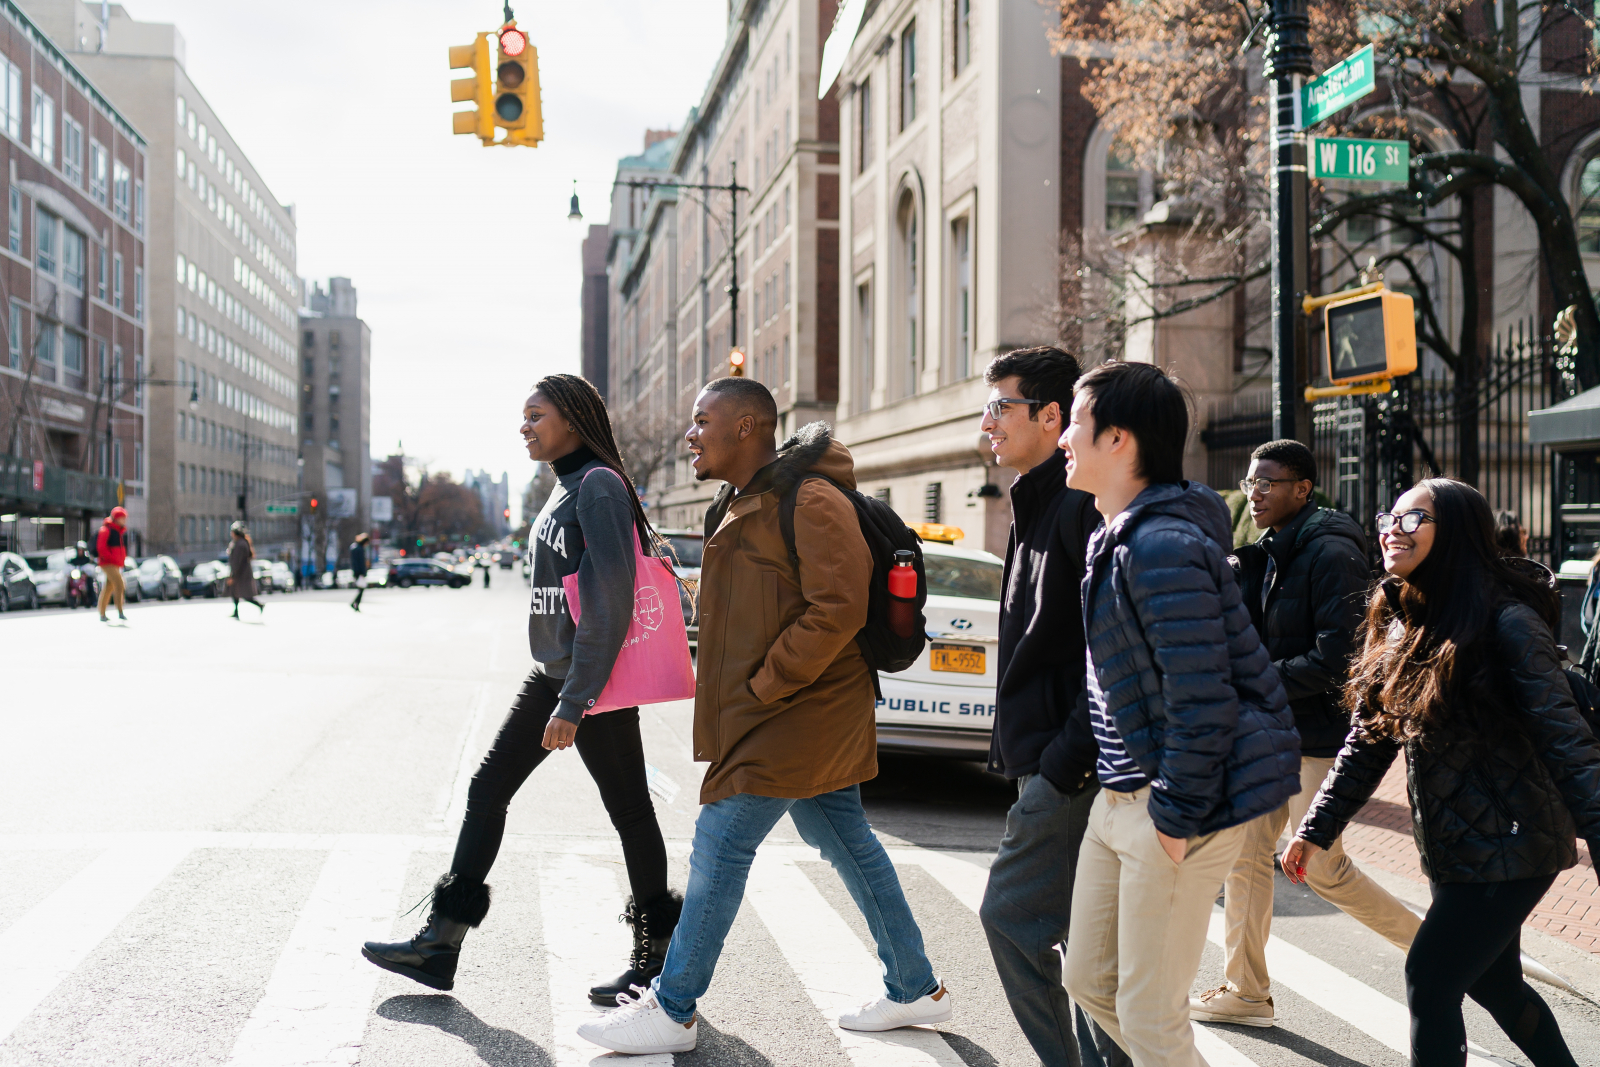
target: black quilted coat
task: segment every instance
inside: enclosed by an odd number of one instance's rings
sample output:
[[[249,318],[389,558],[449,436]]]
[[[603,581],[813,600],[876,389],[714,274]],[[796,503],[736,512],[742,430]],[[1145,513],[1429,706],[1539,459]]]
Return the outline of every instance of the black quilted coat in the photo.
[[[1309,505],[1279,531],[1235,550],[1232,560],[1244,601],[1273,661],[1288,698],[1300,736],[1302,755],[1330,758],[1336,755],[1349,731],[1350,718],[1339,702],[1372,579],[1363,532],[1354,519],[1337,510]],[[1275,563],[1270,583],[1266,583],[1269,553]]]
[[[1152,783],[1149,812],[1158,830],[1185,839],[1234,826],[1276,809],[1299,788],[1299,743],[1282,685],[1250,621],[1227,559],[1231,538],[1229,513],[1220,496],[1203,485],[1188,483],[1151,485],[1109,526],[1102,525],[1091,540],[1084,589],[1085,629],[1105,706],[1132,758]]]
[[[1503,670],[1505,702],[1519,713],[1510,739],[1483,753],[1458,745],[1404,744],[1414,834],[1425,874],[1433,882],[1500,882],[1551,875],[1576,864],[1576,836],[1589,842],[1592,855],[1600,856],[1600,746],[1576,708],[1547,626],[1531,608],[1509,601],[1498,612],[1492,650]],[[1352,731],[1299,829],[1300,836],[1324,848],[1331,844],[1373,793],[1403,745]]]

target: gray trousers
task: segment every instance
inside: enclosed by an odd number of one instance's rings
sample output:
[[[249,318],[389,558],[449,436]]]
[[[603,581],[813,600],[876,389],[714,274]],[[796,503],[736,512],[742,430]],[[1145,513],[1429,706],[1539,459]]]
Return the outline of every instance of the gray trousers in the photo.
[[[1045,1067],[1133,1067],[1130,1059],[1099,1026],[1072,1004],[1062,984],[1062,965],[1057,946],[1067,939],[1075,872],[1097,786],[1070,798],[1060,793],[1043,776],[1035,774],[1018,779],[1019,798],[1007,815],[1005,835],[991,869],[979,916],[1015,1019]]]

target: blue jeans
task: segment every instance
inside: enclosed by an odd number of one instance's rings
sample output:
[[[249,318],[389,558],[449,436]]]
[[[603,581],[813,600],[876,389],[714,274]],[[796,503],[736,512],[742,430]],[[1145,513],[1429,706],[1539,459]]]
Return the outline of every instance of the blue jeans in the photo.
[[[697,820],[683,909],[661,973],[652,984],[667,1015],[682,1024],[693,1019],[697,999],[709,987],[723,944],[737,913],[757,847],[787,811],[804,840],[833,865],[865,919],[875,940],[889,1000],[908,1004],[939,989],[925,953],[921,933],[911,913],[893,865],[866,820],[857,785],[801,800],[739,794],[702,807]]]

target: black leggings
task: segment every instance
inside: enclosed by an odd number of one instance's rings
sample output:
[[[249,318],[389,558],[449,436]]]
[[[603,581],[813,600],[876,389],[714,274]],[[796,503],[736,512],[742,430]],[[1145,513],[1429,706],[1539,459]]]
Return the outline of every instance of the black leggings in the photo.
[[[637,706],[583,717],[577,729],[574,745],[598,788],[608,814],[620,836],[632,894],[640,904],[652,902],[667,892],[667,863],[664,843],[648,789]],[[503,837],[509,803],[529,775],[551,753],[541,745],[546,726],[557,705],[561,681],[533,673],[525,680],[501,729],[469,787],[466,811],[450,870],[466,881],[485,882],[496,858]]]
[[[1469,996],[1486,1010],[1536,1067],[1577,1067],[1548,1005],[1523,979],[1520,960],[1520,931],[1523,923],[1553,883],[1555,875],[1506,882],[1431,884],[1433,901],[1408,954],[1405,967],[1411,1022],[1411,1064],[1415,1067],[1460,1067],[1466,1063],[1466,1037],[1462,1014],[1463,996]]]

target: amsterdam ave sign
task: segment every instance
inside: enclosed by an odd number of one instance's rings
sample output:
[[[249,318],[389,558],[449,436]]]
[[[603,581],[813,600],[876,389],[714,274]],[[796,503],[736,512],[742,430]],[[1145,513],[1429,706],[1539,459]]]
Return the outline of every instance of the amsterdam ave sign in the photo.
[[[1308,82],[1302,89],[1302,124],[1307,128],[1374,91],[1375,86],[1374,48],[1368,45]]]

